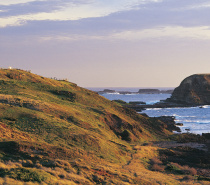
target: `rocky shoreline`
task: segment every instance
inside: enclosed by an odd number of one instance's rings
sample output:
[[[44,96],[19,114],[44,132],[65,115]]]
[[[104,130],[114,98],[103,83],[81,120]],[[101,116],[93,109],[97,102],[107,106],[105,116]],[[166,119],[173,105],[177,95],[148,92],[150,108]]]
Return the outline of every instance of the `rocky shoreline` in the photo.
[[[166,125],[166,129],[170,131],[171,132],[175,131],[177,132],[181,132],[181,130],[178,126],[180,125],[175,122],[175,117],[173,116],[161,116],[159,117],[153,117],[153,119],[156,119],[162,122]]]
[[[151,108],[151,109],[156,108],[173,108],[188,107],[192,107],[199,106],[195,104],[191,104],[176,102],[170,102],[170,99],[166,99],[168,100],[163,100],[157,103],[149,105],[150,104],[146,104],[146,102],[138,101],[131,101],[128,103],[122,100],[112,100],[117,103],[118,103],[127,108],[133,109],[134,110],[140,114],[146,117],[150,117],[146,114],[141,112],[144,110]],[[174,132],[172,131],[181,132],[180,126],[183,126],[183,123],[176,123],[175,121],[175,117],[173,116],[162,116],[158,117],[151,117],[164,123],[169,131]],[[202,107],[203,106],[199,107],[202,108]]]
[[[122,106],[136,110],[137,112],[141,112],[143,110],[150,108],[172,108],[189,107],[195,107],[199,105],[193,104],[181,103],[175,102],[171,102],[167,100],[164,101],[161,101],[157,103],[153,104],[149,105],[151,104],[140,104],[132,102],[127,103],[129,104],[125,104]],[[202,105],[200,105],[200,108],[202,108]]]

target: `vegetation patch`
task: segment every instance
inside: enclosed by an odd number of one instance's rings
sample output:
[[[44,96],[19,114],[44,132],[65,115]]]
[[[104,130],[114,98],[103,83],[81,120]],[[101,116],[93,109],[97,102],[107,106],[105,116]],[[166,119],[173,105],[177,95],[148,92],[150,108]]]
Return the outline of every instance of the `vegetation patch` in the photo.
[[[49,91],[52,93],[59,96],[62,100],[68,100],[66,101],[74,102],[76,99],[76,93],[70,92],[71,91],[57,90],[52,90],[54,91]]]
[[[41,183],[43,181],[49,181],[51,176],[47,173],[43,171],[36,169],[20,168],[4,169],[0,168],[0,177],[7,177],[22,181],[27,182],[31,181],[33,182],[37,182]]]

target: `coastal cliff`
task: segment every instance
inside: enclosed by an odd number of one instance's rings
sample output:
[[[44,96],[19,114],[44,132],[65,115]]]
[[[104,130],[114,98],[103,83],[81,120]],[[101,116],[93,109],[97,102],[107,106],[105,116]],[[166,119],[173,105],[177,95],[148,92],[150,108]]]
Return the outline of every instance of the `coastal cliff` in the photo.
[[[180,86],[177,87],[172,94],[170,101],[174,102],[178,102],[188,104],[201,105],[208,104],[209,106],[210,102],[210,74],[194,74],[196,75],[192,75],[186,78],[181,82]]]

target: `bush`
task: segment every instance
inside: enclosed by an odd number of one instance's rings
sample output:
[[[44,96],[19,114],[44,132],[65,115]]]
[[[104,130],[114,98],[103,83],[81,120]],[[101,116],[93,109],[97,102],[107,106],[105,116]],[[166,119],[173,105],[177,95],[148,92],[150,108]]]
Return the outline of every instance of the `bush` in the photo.
[[[171,164],[167,165],[166,169],[171,172],[173,173],[182,174],[183,174],[183,171],[179,168],[181,168],[181,166],[175,163],[169,163]]]
[[[13,179],[27,182],[31,181],[33,182],[37,182],[41,183],[43,181],[47,180],[49,178],[49,174],[43,171],[36,170],[34,169],[18,168],[13,168],[11,169],[0,169],[0,177],[6,177],[13,178]]]
[[[130,142],[135,140],[135,137],[129,130],[125,129],[120,135],[122,140],[124,140]]]
[[[162,161],[155,157],[156,158],[152,158],[150,162],[152,164],[162,164]]]
[[[194,168],[190,168],[190,167],[186,165],[187,166],[182,166],[176,163],[170,163],[167,167],[166,169],[172,172],[174,172],[180,174],[192,175],[191,176],[197,175],[197,170]]]
[[[163,172],[165,168],[163,165],[153,164],[151,168],[152,171],[158,171]]]
[[[183,168],[183,172],[186,174],[195,176],[193,175],[197,175],[197,170],[195,168],[191,168],[188,166],[184,166]]]

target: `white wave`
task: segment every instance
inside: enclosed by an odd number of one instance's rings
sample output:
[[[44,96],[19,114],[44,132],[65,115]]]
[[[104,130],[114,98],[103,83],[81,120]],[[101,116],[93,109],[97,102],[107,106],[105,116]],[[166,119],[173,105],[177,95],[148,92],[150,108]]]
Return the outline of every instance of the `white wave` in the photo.
[[[114,93],[105,93],[107,94],[116,95],[120,95],[120,93],[116,92]]]
[[[177,117],[178,115],[177,114],[173,114],[172,116]]]
[[[203,106],[201,107],[203,108],[210,108],[210,105],[205,105]]]
[[[195,118],[197,116],[182,116],[178,115],[175,117],[182,118]]]
[[[164,108],[162,108],[148,108],[145,110],[160,110]]]
[[[192,123],[205,124],[210,124],[210,120],[177,120],[185,123]]]
[[[179,121],[179,123],[183,121],[184,120],[175,119],[176,120],[174,121],[178,123]]]

